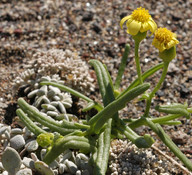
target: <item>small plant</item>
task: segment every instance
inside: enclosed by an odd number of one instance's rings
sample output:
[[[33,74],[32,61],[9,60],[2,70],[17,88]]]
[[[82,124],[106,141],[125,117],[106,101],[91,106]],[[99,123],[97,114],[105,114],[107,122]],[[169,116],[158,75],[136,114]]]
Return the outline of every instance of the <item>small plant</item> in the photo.
[[[62,153],[67,149],[77,149],[85,153],[91,153],[91,158],[90,163],[94,168],[93,174],[100,175],[98,174],[104,175],[107,170],[110,144],[112,139],[117,138],[126,138],[128,139],[139,148],[150,148],[155,141],[148,133],[143,136],[138,135],[134,130],[136,128],[145,125],[152,129],[163,142],[183,163],[192,172],[192,163],[180,150],[173,142],[160,125],[178,125],[182,122],[173,120],[183,116],[189,119],[192,112],[192,108],[189,108],[187,104],[182,104],[174,103],[170,105],[156,106],[155,109],[160,112],[168,114],[166,116],[154,118],[150,115],[151,101],[155,94],[159,89],[166,76],[167,71],[170,61],[176,57],[176,44],[179,43],[174,33],[165,28],[161,28],[157,29],[157,26],[146,9],[142,8],[138,8],[130,15],[121,20],[120,24],[121,28],[126,21],[127,32],[132,35],[135,42],[135,59],[138,78],[129,85],[128,88],[121,92],[119,89],[129,51],[129,45],[126,45],[124,54],[122,58],[117,77],[115,83],[113,83],[106,66],[97,60],[90,60],[89,62],[94,68],[96,73],[101,95],[102,95],[103,105],[96,102],[81,93],[59,83],[47,81],[42,81],[39,85],[49,85],[54,86],[75,96],[84,100],[89,104],[82,111],[88,111],[93,108],[97,110],[97,114],[93,116],[88,116],[86,120],[80,120],[77,122],[68,121],[66,120],[58,121],[51,118],[41,112],[33,106],[28,104],[23,98],[19,98],[18,101],[19,109],[17,109],[17,114],[23,122],[37,137],[38,144],[48,149],[43,161],[49,165],[52,162]],[[163,62],[142,73],[140,63],[138,51],[139,49],[139,45],[146,36],[149,29],[153,35],[155,32],[155,36],[152,44],[159,49],[159,56]],[[124,108],[126,104],[141,95],[146,102],[145,114],[137,119],[132,119],[124,120],[118,115],[118,111]],[[154,89],[147,93],[150,87],[150,83],[144,83],[145,80],[160,69],[163,69],[161,77]],[[51,131],[56,133],[47,132],[35,124],[34,121],[38,122],[43,125],[49,128]]]

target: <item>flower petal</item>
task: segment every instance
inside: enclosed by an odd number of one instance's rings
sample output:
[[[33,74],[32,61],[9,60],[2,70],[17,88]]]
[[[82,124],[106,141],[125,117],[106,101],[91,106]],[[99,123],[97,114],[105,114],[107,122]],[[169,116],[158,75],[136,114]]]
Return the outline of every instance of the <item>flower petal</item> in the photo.
[[[121,29],[123,28],[123,24],[126,23],[124,22],[131,18],[131,15],[125,17],[120,21],[120,25]]]
[[[144,23],[143,23],[141,27],[140,32],[143,32],[141,33],[148,31],[150,29],[150,25],[146,22]]]
[[[152,18],[150,19],[152,20],[148,21],[148,23],[150,26],[150,30],[153,34],[157,28],[157,26],[155,22],[154,22]]]
[[[129,24],[128,29],[129,33],[132,35],[136,35],[140,30],[141,26],[141,22],[138,22],[134,20]]]

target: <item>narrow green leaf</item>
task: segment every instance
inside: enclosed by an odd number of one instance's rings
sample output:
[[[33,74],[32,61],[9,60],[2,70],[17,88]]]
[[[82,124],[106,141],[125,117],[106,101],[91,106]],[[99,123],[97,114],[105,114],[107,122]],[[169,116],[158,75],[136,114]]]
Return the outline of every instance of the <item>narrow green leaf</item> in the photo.
[[[143,81],[149,77],[162,68],[163,68],[164,64],[165,63],[161,63],[157,65],[148,70],[142,74],[142,79]],[[130,84],[128,88],[121,93],[117,98],[119,98],[127,92],[135,87],[139,85],[139,79],[138,78]]]
[[[122,58],[121,61],[118,71],[118,72],[115,82],[114,87],[115,89],[119,89],[119,88],[123,74],[126,66],[128,56],[130,49],[130,45],[128,44],[126,44],[124,53]]]
[[[37,136],[42,133],[46,133],[46,131],[45,131],[39,127],[25,114],[22,109],[18,109],[17,108],[16,113],[24,124],[25,124],[26,127]]]
[[[117,99],[112,102],[108,105],[101,111],[89,120],[89,124],[93,126],[94,124],[95,126],[95,132],[98,132],[108,119],[112,117],[113,115],[121,109],[125,107],[126,103],[130,101],[144,92],[150,87],[150,84],[146,83],[143,84],[138,86],[126,93],[124,95]]]

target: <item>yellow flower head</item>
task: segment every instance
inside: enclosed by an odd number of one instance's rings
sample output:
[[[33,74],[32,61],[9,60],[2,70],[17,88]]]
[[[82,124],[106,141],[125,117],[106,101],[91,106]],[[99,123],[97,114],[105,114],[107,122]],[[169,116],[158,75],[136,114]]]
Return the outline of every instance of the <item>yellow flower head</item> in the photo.
[[[157,28],[157,26],[155,22],[153,20],[151,16],[148,11],[149,10],[145,10],[145,8],[140,7],[133,11],[131,15],[124,17],[120,22],[121,29],[126,20],[127,21],[126,23],[127,29],[127,33],[131,34],[132,35],[137,35],[138,33],[139,32],[144,33],[142,32],[147,32],[149,30],[152,32],[150,33],[154,33]]]
[[[154,39],[152,43],[157,49],[159,49],[160,52],[163,52],[166,48],[167,50],[169,49],[179,43],[179,42],[176,38],[176,34],[173,33],[169,30],[165,28],[158,28],[160,29],[156,30]]]

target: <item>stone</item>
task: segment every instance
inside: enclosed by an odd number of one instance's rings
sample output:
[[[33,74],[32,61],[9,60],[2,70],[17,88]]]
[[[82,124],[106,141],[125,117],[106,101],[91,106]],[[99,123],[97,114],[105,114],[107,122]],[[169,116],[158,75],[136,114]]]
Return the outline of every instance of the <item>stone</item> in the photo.
[[[10,146],[15,149],[18,150],[24,147],[25,143],[25,141],[22,135],[17,135],[13,137],[10,139]]]
[[[17,172],[16,175],[32,175],[32,170],[27,168],[26,168],[24,169],[23,169]]]
[[[34,162],[34,160],[30,158],[24,157],[22,163],[23,161],[23,164],[27,167],[31,169],[35,169]]]
[[[75,174],[78,169],[76,164],[71,161],[67,160],[66,162],[65,160],[65,164],[69,170],[72,174]]]
[[[38,149],[38,144],[36,140],[33,140],[29,142],[25,145],[26,150],[29,152],[30,152],[34,151]]]
[[[35,164],[35,169],[42,175],[54,175],[54,173],[49,167],[47,164],[41,161],[36,161]]]
[[[7,147],[3,154],[1,159],[3,166],[5,169],[6,170],[11,174],[15,174],[18,170],[19,171],[20,168],[22,163],[20,156],[16,150],[10,147]]]

